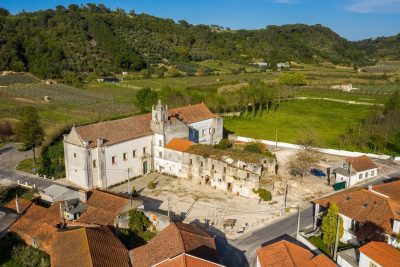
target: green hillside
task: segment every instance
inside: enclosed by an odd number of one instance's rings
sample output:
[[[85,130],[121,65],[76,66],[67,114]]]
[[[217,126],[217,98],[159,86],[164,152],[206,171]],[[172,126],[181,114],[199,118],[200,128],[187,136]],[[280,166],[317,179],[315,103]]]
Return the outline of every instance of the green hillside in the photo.
[[[352,43],[341,37],[331,30],[321,25],[308,26],[301,24],[278,26],[271,26],[258,30],[239,30],[235,31],[218,26],[192,25],[185,21],[174,22],[170,19],[163,19],[144,14],[127,13],[120,9],[113,11],[102,5],[88,4],[82,7],[72,4],[67,7],[58,6],[54,9],[12,15],[6,10],[0,9],[0,70],[28,71],[42,78],[55,78],[71,84],[82,82],[89,76],[108,75],[123,71],[138,71],[146,68],[155,72],[165,73],[165,67],[174,66],[179,70],[194,74],[200,66],[192,63],[207,60],[228,60],[242,65],[257,61],[264,61],[272,63],[291,61],[306,63],[315,63],[330,62],[334,64],[353,65],[363,65],[368,63],[369,54],[376,55],[397,53],[399,47],[382,41],[375,48],[376,41]],[[210,67],[203,67],[202,72],[208,72]]]

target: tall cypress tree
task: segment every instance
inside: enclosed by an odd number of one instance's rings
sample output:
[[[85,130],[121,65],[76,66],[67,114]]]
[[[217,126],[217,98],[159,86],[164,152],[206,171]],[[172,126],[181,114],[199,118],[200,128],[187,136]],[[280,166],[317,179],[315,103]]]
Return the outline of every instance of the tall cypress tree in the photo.
[[[20,116],[20,120],[16,128],[16,133],[19,141],[23,144],[26,149],[32,149],[34,162],[36,165],[36,158],[35,151],[37,147],[41,145],[44,139],[44,133],[43,129],[40,124],[40,120],[36,110],[34,107],[27,107],[22,110]]]
[[[325,245],[327,246],[331,253],[332,256],[333,254],[333,250],[336,237],[337,222],[337,218],[339,213],[338,205],[334,202],[330,203],[330,204],[326,214],[323,218],[321,228],[323,236],[322,240]],[[344,230],[343,225],[343,221],[340,217],[339,222],[339,239],[343,236]]]

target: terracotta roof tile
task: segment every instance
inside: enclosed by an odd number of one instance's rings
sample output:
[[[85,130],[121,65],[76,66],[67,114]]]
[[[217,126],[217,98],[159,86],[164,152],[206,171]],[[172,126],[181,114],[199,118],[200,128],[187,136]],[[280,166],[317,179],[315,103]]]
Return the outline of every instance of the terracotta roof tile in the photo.
[[[51,266],[56,267],[78,266],[83,267],[100,267],[104,266],[113,267],[113,266],[118,267],[129,266],[129,259],[128,252],[124,245],[118,240],[110,230],[104,227],[99,227],[87,228],[83,227],[78,229],[61,231],[57,233],[54,243],[53,250],[51,254]]]
[[[86,211],[82,214],[78,220],[79,223],[102,225],[106,226],[112,224],[114,220],[121,211],[129,204],[129,200],[121,196],[109,192],[98,190],[93,190],[88,192],[89,196],[87,202],[84,204],[88,206]]]
[[[373,186],[372,190],[382,194],[396,201],[400,202],[400,181],[397,181],[388,183],[384,184],[378,185]]]
[[[24,213],[33,203],[32,201],[26,199],[20,198],[18,198],[19,207],[20,211],[20,213]],[[16,202],[14,197],[12,200],[7,203],[4,207],[9,208],[16,212]]]
[[[59,205],[54,205],[49,208],[46,208],[38,205],[32,204],[28,208],[22,216],[11,226],[10,230],[19,234],[26,243],[31,244],[34,240],[38,247],[48,252],[50,251],[52,242],[57,231],[57,225],[60,221]]]
[[[310,267],[323,266],[319,264],[324,262],[324,266],[328,267],[333,266],[337,266],[330,260],[324,255],[321,254],[314,257],[314,255],[308,250],[304,248],[292,243],[285,240],[281,240],[272,244],[262,247],[257,250],[257,254],[259,262],[261,267],[295,267],[299,266]]]
[[[102,139],[105,145],[109,145],[145,136],[152,135],[153,133],[150,128],[151,113],[134,116],[122,119],[103,122],[100,123],[76,127],[75,130],[83,141],[88,141],[90,147],[95,147],[97,144],[97,139]],[[191,105],[183,107],[172,109],[168,111],[169,117],[173,117],[183,121],[188,124],[217,117],[214,113],[211,112],[205,104],[201,103],[202,104]]]
[[[369,243],[360,248],[360,253],[361,253],[365,255],[378,264],[383,267],[400,267],[400,250],[399,250],[384,242],[377,242],[373,241]]]
[[[173,150],[182,152],[186,151],[189,147],[193,145],[193,142],[190,141],[185,139],[177,138],[173,138],[170,142],[166,144],[165,148]]]
[[[169,259],[181,254],[185,253],[214,262],[218,262],[218,257],[215,244],[214,239],[205,232],[194,226],[181,223],[171,223],[147,244],[130,251],[133,266],[139,266],[141,267],[152,266],[161,262],[167,259]]]
[[[352,167],[356,172],[360,172],[370,170],[376,168],[377,168],[376,164],[368,157],[364,155],[362,156],[350,158],[346,158],[345,160],[349,165],[350,163]]]
[[[155,265],[154,267],[223,267],[223,265],[220,265],[191,255],[185,254],[180,254],[179,256],[169,259],[166,260],[160,263]]]
[[[328,207],[330,203],[334,202],[338,205],[339,213],[351,218],[358,222],[370,221],[383,228],[387,234],[392,234],[392,227],[391,220],[395,218],[399,218],[400,214],[398,214],[400,203],[375,193],[363,188],[351,188],[323,198],[311,201],[324,207]]]

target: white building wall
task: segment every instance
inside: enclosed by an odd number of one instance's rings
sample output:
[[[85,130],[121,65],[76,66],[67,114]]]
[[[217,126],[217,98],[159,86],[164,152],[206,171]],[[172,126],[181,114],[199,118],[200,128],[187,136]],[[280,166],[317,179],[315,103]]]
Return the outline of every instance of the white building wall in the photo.
[[[204,144],[218,144],[219,142],[223,137],[223,119],[221,118],[213,118],[211,119],[205,120],[189,124],[189,126],[197,130],[198,131],[199,143]]]
[[[153,136],[151,135],[108,146],[106,146],[105,151],[105,167],[106,185],[103,185],[103,187],[108,187],[114,184],[127,180],[128,176],[128,167],[130,170],[129,177],[135,177],[143,174],[143,161],[147,160],[147,164],[148,172],[152,171],[151,166],[151,160],[152,146]],[[123,157],[124,153],[127,153],[128,157],[125,161]],[[114,164],[112,163],[112,159],[115,155],[116,159],[116,163]],[[143,152],[143,148],[146,148],[145,155]],[[135,151],[135,157],[133,157],[133,151]],[[144,159],[142,158],[147,156],[151,157]]]
[[[357,238],[356,237],[352,232],[353,220],[350,218],[342,214],[340,214],[341,217],[343,221],[343,225],[344,231],[343,235],[340,240],[341,241],[345,243],[358,244]]]
[[[356,184],[375,177],[378,175],[378,170],[377,168],[366,171],[353,173],[352,174],[350,181],[348,176],[345,176],[340,174],[336,174],[336,182],[339,182],[346,181],[346,186],[349,187],[356,185]]]
[[[363,267],[378,266],[380,267],[381,265],[378,264],[370,259],[369,257],[362,253],[360,253],[359,263],[359,267]],[[370,264],[373,263],[374,265]]]
[[[67,154],[64,156],[66,160],[65,164],[68,169],[66,172],[67,176],[66,179],[70,182],[79,186],[85,189],[89,189],[90,187],[87,177],[88,174],[87,161],[88,150],[84,147],[64,142],[64,150]]]

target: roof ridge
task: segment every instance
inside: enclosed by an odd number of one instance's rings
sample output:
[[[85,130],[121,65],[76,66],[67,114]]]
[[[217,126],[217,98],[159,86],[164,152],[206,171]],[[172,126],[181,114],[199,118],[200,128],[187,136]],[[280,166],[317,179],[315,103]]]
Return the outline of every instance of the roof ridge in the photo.
[[[139,114],[133,115],[128,117],[111,120],[102,121],[95,123],[83,125],[75,127],[75,129],[82,128],[88,126],[99,125],[112,122],[116,122],[126,120],[135,117],[139,117],[149,115],[152,113],[146,113],[144,114]]]
[[[284,240],[282,240],[282,242],[289,256],[290,260],[291,261],[293,265],[297,267],[297,265],[294,259],[291,254],[291,253],[287,244],[288,241]]]
[[[85,246],[86,244],[88,251],[90,260],[90,264],[92,267],[94,266],[93,264],[93,260],[94,262],[93,256],[91,252],[90,247],[87,229],[87,227],[83,227],[80,229],[83,229],[85,235],[84,244]]]
[[[186,252],[183,239],[182,237],[180,228],[177,226],[175,222],[171,223],[173,226],[174,227],[175,227],[178,232],[179,240],[180,240],[180,244],[183,252]]]

